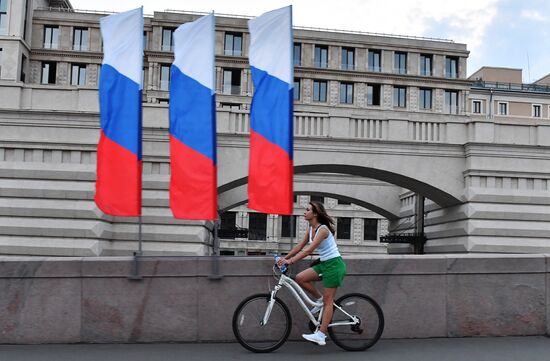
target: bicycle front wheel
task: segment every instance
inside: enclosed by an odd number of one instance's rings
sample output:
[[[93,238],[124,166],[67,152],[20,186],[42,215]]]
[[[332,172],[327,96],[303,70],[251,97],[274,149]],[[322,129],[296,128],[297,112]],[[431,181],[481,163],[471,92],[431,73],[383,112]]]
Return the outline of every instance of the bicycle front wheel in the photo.
[[[343,311],[335,307],[332,322],[333,326],[328,329],[329,335],[334,343],[345,350],[350,351],[362,351],[372,346],[378,341],[382,334],[384,327],[384,320],[383,313],[379,305],[372,299],[365,295],[357,293],[344,295],[335,302]],[[352,321],[351,316],[357,317],[359,323],[351,325],[338,325],[339,322],[343,323]]]
[[[242,301],[234,312],[232,323],[233,331],[238,341],[242,346],[251,351],[260,353],[264,353],[273,351],[280,347],[287,339],[290,333],[292,323],[290,313],[287,307],[283,302],[276,298],[268,321],[264,326],[263,321],[268,305],[270,298],[270,294],[257,294],[249,297]]]

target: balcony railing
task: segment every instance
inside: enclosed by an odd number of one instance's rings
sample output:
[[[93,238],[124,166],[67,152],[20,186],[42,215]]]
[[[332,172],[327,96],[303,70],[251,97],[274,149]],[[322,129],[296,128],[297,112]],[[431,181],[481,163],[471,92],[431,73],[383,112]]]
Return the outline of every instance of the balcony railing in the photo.
[[[537,92],[546,93],[550,93],[550,86],[545,85],[533,84],[506,83],[480,81],[476,81],[473,85],[474,87],[479,88],[494,89],[512,91]]]

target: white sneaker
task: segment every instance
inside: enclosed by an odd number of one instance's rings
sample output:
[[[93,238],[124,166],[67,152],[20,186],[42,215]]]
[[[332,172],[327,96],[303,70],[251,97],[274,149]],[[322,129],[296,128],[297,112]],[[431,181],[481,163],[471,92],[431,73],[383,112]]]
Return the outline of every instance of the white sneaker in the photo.
[[[313,307],[310,311],[313,315],[317,314],[322,308],[323,306],[323,297],[317,299],[317,305]]]
[[[326,336],[322,331],[318,331],[312,334],[303,334],[302,337],[307,340],[311,342],[313,342],[323,347],[326,343]]]

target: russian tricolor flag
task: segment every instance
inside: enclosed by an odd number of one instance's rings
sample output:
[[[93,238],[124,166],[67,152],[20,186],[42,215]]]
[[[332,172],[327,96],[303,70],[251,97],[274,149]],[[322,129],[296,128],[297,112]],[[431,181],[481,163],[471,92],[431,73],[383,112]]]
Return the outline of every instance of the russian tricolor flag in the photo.
[[[100,19],[100,26],[103,39],[104,57],[101,69],[99,91],[101,132],[97,152],[97,172],[95,201],[98,207],[105,213],[116,216],[141,216],[141,177],[142,173],[141,150],[142,111],[141,104],[143,49],[143,8],[133,10],[108,16]]]
[[[217,219],[216,137],[214,48],[215,40],[215,18],[212,13],[193,22],[181,25],[174,33],[175,59],[171,69],[169,118],[170,116],[170,148],[171,160],[170,205],[175,218],[190,219],[213,220]]]
[[[254,86],[254,93],[251,109],[250,151],[248,186],[249,208],[265,213],[276,214],[291,214],[293,209],[293,72],[292,51],[293,47],[292,24],[292,6],[283,8],[266,13],[248,22],[251,40],[250,45],[249,56]]]

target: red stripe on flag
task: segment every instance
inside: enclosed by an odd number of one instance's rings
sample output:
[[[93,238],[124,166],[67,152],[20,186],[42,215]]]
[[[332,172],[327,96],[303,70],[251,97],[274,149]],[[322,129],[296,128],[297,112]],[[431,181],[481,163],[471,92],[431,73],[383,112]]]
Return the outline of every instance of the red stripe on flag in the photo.
[[[288,154],[280,147],[272,143],[251,129],[250,134],[250,153],[248,187],[248,207],[264,213],[290,215],[293,210],[293,163]]]
[[[182,219],[207,220],[217,220],[217,184],[216,167],[212,160],[184,144],[170,135],[171,172],[170,187],[170,207],[175,218]]]
[[[141,194],[142,172],[142,163],[135,154],[111,140],[101,130],[97,151],[97,172],[95,201],[97,205],[104,213],[115,216],[141,216]]]

